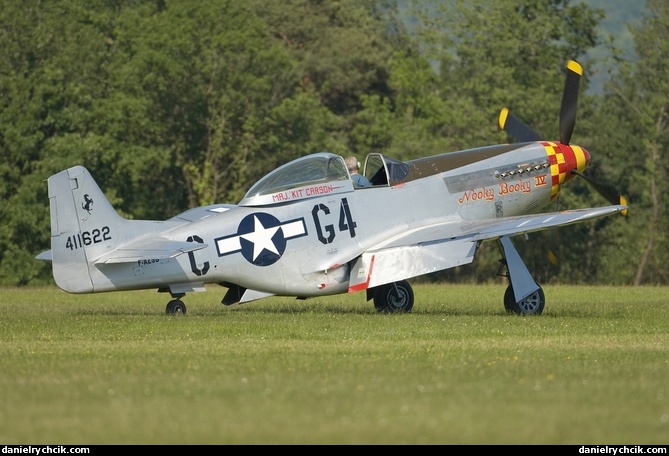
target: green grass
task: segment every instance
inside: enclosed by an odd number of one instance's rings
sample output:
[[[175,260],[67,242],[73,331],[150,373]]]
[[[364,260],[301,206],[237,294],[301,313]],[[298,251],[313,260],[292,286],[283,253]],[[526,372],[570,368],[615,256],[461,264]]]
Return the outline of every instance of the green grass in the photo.
[[[504,285],[415,285],[415,308],[411,314],[379,315],[361,293],[302,301],[276,297],[227,308],[220,304],[225,288],[186,295],[187,316],[164,315],[168,295],[151,291],[122,292],[92,295],[69,295],[55,288],[4,288],[0,300],[0,443],[13,444],[665,444],[669,443],[669,288],[597,287],[544,287],[547,303],[542,316],[506,315],[502,302]]]

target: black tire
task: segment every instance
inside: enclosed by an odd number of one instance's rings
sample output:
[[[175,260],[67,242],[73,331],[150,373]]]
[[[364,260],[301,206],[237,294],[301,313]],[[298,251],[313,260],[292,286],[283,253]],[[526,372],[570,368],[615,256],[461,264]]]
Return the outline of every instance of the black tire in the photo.
[[[374,306],[378,312],[389,313],[407,313],[411,311],[414,303],[414,294],[412,288],[408,282],[404,280],[395,283],[387,284],[376,287],[374,291]]]
[[[186,306],[181,300],[177,299],[173,299],[167,304],[166,309],[166,313],[172,315],[181,315],[186,314]]]
[[[510,313],[514,313],[518,315],[540,315],[543,311],[545,304],[545,296],[542,288],[541,287],[519,302],[517,303],[514,296],[512,285],[509,285],[505,291],[504,300],[505,309]]]
[[[504,294],[504,307],[507,313],[515,313],[514,309],[515,303],[515,299],[512,285],[509,285],[506,290]]]

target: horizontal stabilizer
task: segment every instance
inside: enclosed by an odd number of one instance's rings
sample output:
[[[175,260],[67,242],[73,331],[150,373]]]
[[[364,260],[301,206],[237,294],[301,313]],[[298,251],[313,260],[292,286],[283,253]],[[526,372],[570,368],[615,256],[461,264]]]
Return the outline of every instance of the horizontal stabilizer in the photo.
[[[52,250],[49,250],[42,252],[34,258],[36,259],[44,261],[52,261],[53,257],[52,252]]]
[[[164,238],[150,239],[144,238],[140,238],[121,245],[114,250],[102,255],[92,262],[97,265],[101,264],[124,263],[134,262],[143,260],[162,259],[169,259],[174,258],[182,254],[199,250],[207,247],[208,245],[203,243],[193,242],[176,241]]]

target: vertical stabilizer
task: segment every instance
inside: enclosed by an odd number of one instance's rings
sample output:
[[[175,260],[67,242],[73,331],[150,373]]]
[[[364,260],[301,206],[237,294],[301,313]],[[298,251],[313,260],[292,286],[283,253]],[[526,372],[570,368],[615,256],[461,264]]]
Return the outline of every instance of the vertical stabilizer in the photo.
[[[48,180],[51,226],[51,246],[53,275],[57,285],[63,290],[73,293],[89,293],[95,291],[89,268],[89,261],[111,250],[118,243],[122,224],[126,221],[113,208],[89,172],[83,166],[75,166],[51,176]]]

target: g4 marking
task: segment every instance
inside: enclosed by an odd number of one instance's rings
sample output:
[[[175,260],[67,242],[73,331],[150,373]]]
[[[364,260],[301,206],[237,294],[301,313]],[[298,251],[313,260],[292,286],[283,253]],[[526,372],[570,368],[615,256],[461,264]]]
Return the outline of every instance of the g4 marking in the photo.
[[[336,235],[334,226],[330,224],[323,226],[320,219],[319,214],[321,212],[326,215],[330,215],[330,210],[324,203],[313,206],[311,213],[313,217],[316,228],[318,240],[322,243],[326,245],[333,242]],[[339,232],[349,231],[350,237],[352,238],[356,236],[355,228],[357,227],[357,223],[353,221],[348,202],[346,198],[342,198],[340,203],[339,222]],[[327,237],[323,236],[325,231],[328,235]]]

